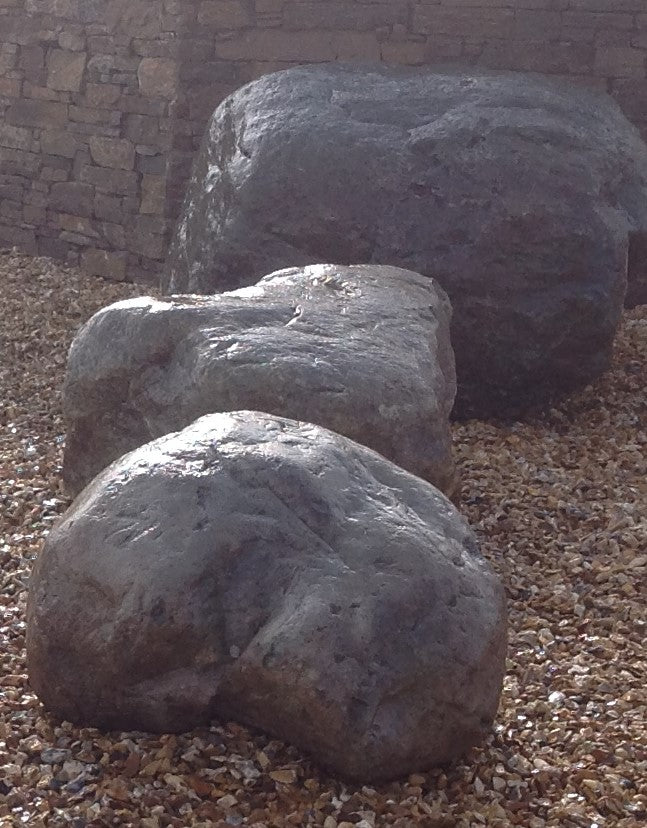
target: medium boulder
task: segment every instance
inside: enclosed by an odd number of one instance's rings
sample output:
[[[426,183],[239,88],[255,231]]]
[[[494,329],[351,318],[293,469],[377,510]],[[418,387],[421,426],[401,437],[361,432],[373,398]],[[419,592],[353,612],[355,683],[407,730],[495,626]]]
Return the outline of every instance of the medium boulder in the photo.
[[[32,575],[27,612],[29,681],[49,711],[68,720],[104,728],[178,731],[209,723],[212,718],[236,719],[298,745],[335,772],[354,779],[378,781],[454,759],[487,732],[496,713],[505,661],[506,625],[503,588],[481,555],[465,520],[438,490],[368,449],[320,427],[253,411],[204,416],[187,428],[147,444],[115,462],[87,487],[48,536]]]
[[[195,167],[162,282],[164,290],[209,293],[249,284],[273,269],[316,261],[385,263],[434,276],[449,294],[453,307],[452,342],[456,355],[458,380],[457,411],[459,416],[513,415],[591,381],[607,367],[626,289],[628,232],[647,229],[647,147],[610,97],[543,79],[517,74],[314,65],[272,74],[245,86],[223,102],[212,118]]]
[[[70,352],[64,389],[64,411],[68,427],[63,474],[69,491],[76,493],[115,458],[154,438],[183,427],[206,413],[250,408],[319,424],[365,444],[451,495],[455,480],[449,418],[455,395],[454,358],[449,339],[451,309],[445,292],[430,279],[391,267],[336,267],[323,265],[271,274],[251,288],[211,297],[183,296],[160,301],[149,298],[127,300],[107,307],[94,316],[75,339]]]

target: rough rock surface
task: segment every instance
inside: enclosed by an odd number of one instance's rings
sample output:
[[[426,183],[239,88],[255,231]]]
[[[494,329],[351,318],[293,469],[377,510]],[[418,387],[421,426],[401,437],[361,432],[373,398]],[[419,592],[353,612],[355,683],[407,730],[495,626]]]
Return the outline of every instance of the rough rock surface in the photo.
[[[263,729],[310,751],[323,764],[348,777],[371,780],[392,777],[453,759],[487,732],[497,708],[505,662],[506,628],[503,588],[480,554],[465,520],[438,490],[361,445],[319,427],[253,411],[204,416],[187,428],[147,444],[115,462],[85,489],[50,535],[37,562],[30,587],[27,646],[30,682],[47,708],[63,718],[107,728],[177,731],[228,716]]]
[[[451,308],[445,292],[430,279],[395,268],[374,266],[346,268],[323,265],[271,274],[253,287],[212,297],[184,296],[161,301],[146,297],[118,303],[97,313],[77,336],[70,351],[64,390],[64,407],[68,430],[63,474],[69,491],[76,493],[114,459],[152,439],[186,426],[200,416],[212,412],[253,409],[320,424],[368,446],[451,495],[455,481],[449,420],[456,389],[454,359],[449,337]]]
[[[510,415],[591,381],[606,368],[626,289],[628,231],[647,229],[647,147],[610,97],[520,74],[428,71],[321,65],[301,67],[263,77],[238,91],[216,110],[198,157],[161,286],[164,290],[207,293],[249,284],[273,269],[319,261],[395,264],[436,278],[449,294],[454,310],[452,337],[458,372],[458,416]]]

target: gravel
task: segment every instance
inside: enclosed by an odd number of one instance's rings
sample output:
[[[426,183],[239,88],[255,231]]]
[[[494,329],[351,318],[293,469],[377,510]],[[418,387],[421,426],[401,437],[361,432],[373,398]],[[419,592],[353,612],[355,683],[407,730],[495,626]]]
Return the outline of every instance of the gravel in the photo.
[[[453,426],[463,486],[461,507],[479,535],[483,550],[504,580],[509,599],[511,629],[507,677],[496,727],[486,744],[450,768],[436,769],[378,788],[348,786],[326,775],[295,749],[226,721],[179,736],[98,732],[49,719],[29,687],[24,654],[24,603],[30,567],[44,535],[69,502],[61,487],[62,422],[59,397],[67,349],[77,327],[102,305],[149,290],[90,278],[51,262],[6,251],[0,253],[0,453],[1,670],[0,687],[0,826],[218,826],[323,826],[329,828],[418,825],[433,828],[488,826],[632,828],[647,823],[647,705],[644,643],[647,554],[647,400],[647,306],[628,312],[618,339],[612,372],[545,415],[509,425],[473,421]]]

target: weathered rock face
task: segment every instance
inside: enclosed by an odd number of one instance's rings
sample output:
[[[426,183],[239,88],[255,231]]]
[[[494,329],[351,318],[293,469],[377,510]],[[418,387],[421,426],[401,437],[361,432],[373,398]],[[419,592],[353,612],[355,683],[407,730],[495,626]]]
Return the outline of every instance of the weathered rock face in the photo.
[[[451,307],[444,291],[430,279],[395,268],[314,266],[270,275],[254,287],[212,297],[175,297],[164,302],[146,298],[117,303],[97,313],[76,337],[70,352],[64,391],[64,408],[68,429],[63,476],[70,491],[76,493],[112,460],[152,439],[185,426],[205,413],[250,408],[319,424],[362,442],[451,495],[455,479],[449,418],[456,390],[454,360],[449,338]]]
[[[519,74],[444,72],[322,65],[301,67],[261,78],[229,97],[215,112],[198,158],[162,282],[167,291],[215,292],[250,283],[272,269],[320,261],[393,264],[436,277],[449,294],[454,310],[452,337],[458,370],[458,416],[510,415],[592,380],[606,368],[626,289],[628,231],[647,227],[647,146],[609,97]]]
[[[454,758],[486,732],[496,712],[504,667],[506,639],[503,589],[482,557],[466,522],[438,490],[362,446],[322,428],[255,412],[237,412],[205,416],[189,427],[143,446],[112,464],[85,489],[51,533],[36,564],[29,595],[27,641],[30,682],[48,709],[66,719],[107,728],[176,731],[207,723],[212,717],[235,718],[309,750],[318,761],[347,777],[370,780],[392,777]]]

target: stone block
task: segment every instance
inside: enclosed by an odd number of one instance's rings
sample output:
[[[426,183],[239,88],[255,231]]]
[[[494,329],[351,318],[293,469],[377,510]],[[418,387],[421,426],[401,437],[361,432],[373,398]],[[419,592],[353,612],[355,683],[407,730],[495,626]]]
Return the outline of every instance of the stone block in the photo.
[[[46,208],[49,202],[48,193],[49,188],[41,182],[33,182],[33,189],[25,191],[24,198],[22,199],[24,204],[42,208]],[[37,185],[45,186],[47,188],[46,192],[34,189]]]
[[[79,0],[26,0],[25,6],[27,11],[33,14],[46,13],[50,13],[54,12],[57,16],[72,19],[79,18],[80,11]],[[83,0],[83,5],[90,6],[96,3],[96,0]]]
[[[169,100],[173,99],[177,92],[178,65],[176,61],[164,58],[142,58],[138,68],[137,75],[140,91],[144,96],[159,97]]]
[[[60,47],[68,51],[77,52],[82,51],[85,47],[85,38],[83,34],[83,30],[79,28],[76,32],[69,29],[67,29],[59,34],[58,41]]]
[[[91,246],[96,244],[96,239],[88,237],[80,233],[75,233],[71,231],[61,230],[59,235],[60,239],[76,246]]]
[[[212,27],[217,30],[226,29],[235,29],[247,26],[251,23],[251,17],[249,4],[240,0],[203,0],[199,6],[197,19],[199,24]]]
[[[45,65],[45,53],[42,46],[35,44],[30,44],[20,48],[18,64],[19,68],[23,71],[24,77],[35,82],[42,82]]]
[[[6,123],[24,126],[31,126],[46,129],[58,126],[62,126],[66,123],[68,116],[68,106],[64,103],[21,99],[11,104],[5,116]]]
[[[568,7],[572,10],[579,10],[591,12],[608,12],[610,8],[617,12],[641,12],[645,10],[644,0],[568,0]]]
[[[369,31],[377,28],[406,22],[408,14],[408,3],[398,0],[390,0],[390,2],[373,2],[369,4],[342,2],[286,2],[283,13],[283,22],[286,28],[298,31],[312,29],[326,29],[354,31]]]
[[[331,41],[336,55],[336,59],[344,61],[350,60],[380,61],[380,45],[374,32],[365,31],[340,31],[338,32],[331,32]]]
[[[80,174],[81,181],[87,184],[92,185],[102,192],[115,195],[121,195],[136,194],[139,188],[138,183],[138,174],[132,171],[120,170],[94,166],[85,165],[81,167]]]
[[[630,37],[630,45],[636,48],[647,50],[647,15],[645,15],[645,23],[639,26],[638,30],[632,33]]]
[[[15,202],[7,199],[2,199],[0,202],[0,220],[9,223],[19,224],[22,222],[23,214],[22,206],[19,202]]]
[[[516,39],[526,39],[541,40],[545,38],[552,38],[559,37],[563,23],[561,12],[557,11],[540,9],[516,9],[512,31],[512,36]]]
[[[507,8],[457,8],[435,5],[414,6],[412,32],[434,35],[450,35],[458,37],[501,38],[511,37],[514,25],[515,13],[513,9]]]
[[[595,41],[597,46],[610,46],[627,47],[632,48],[632,44],[629,42],[630,36],[628,33],[619,29],[607,28],[609,29],[597,29],[595,32]]]
[[[425,63],[427,59],[427,47],[426,43],[417,43],[413,41],[386,41],[380,44],[380,57],[385,63],[404,64],[411,66],[416,66]]]
[[[85,89],[85,97],[84,101],[85,105],[91,108],[105,108],[113,106],[118,100],[122,92],[120,85],[105,83],[87,83]]]
[[[55,237],[44,235],[41,227],[37,242],[37,252],[39,256],[46,256],[61,261],[65,261],[70,256],[71,252],[69,245],[57,236]]]
[[[40,181],[55,182],[66,182],[69,178],[69,173],[58,167],[53,167],[45,165],[42,168],[39,175]]]
[[[163,215],[165,211],[166,197],[166,187],[165,178],[160,175],[152,175],[146,174],[142,176],[141,193],[141,202],[140,213],[145,214]]]
[[[255,0],[255,7],[256,15],[267,16],[277,16],[281,15],[286,4],[286,0]]]
[[[52,167],[52,168],[64,170],[69,173],[72,168],[72,160],[58,155],[51,155],[41,152],[41,160],[43,164]]]
[[[108,75],[115,71],[115,56],[108,54],[101,53],[95,54],[89,59],[87,66],[87,72],[89,79],[94,81],[99,79],[103,75]]]
[[[111,252],[104,250],[93,248],[83,251],[81,258],[81,267],[87,274],[98,276],[115,281],[123,281],[126,277],[126,258],[124,254],[119,252]]]
[[[54,49],[48,54],[47,65],[48,71],[47,86],[52,89],[63,91],[78,92],[81,88],[86,62],[86,54],[81,52],[73,52],[62,49]]]
[[[597,47],[595,55],[594,69],[595,73],[606,77],[623,78],[645,78],[647,74],[647,56],[645,51],[628,46],[612,45],[602,45]]]
[[[215,56],[222,59],[263,61],[314,62],[335,60],[337,56],[329,32],[315,30],[294,32],[272,29],[247,31],[239,38],[217,41],[215,45]]]
[[[44,208],[26,204],[23,207],[22,216],[22,220],[26,223],[35,227],[43,225],[46,223],[46,211]]]
[[[81,234],[87,237],[99,238],[99,235],[90,219],[86,217],[81,217],[76,215],[61,213],[58,217],[58,223],[61,229],[69,232]]]
[[[29,255],[37,255],[37,251],[36,236],[34,230],[29,228],[23,228],[12,225],[0,224],[0,246],[15,246]]]
[[[114,126],[119,126],[121,119],[121,114],[115,110],[74,105],[70,105],[69,110],[69,115],[70,121],[91,124],[102,124]]]
[[[123,217],[121,223],[111,222],[102,222],[100,225],[100,232],[109,249],[124,249],[126,245],[126,231],[123,225]]]
[[[74,136],[67,132],[59,131],[43,131],[40,136],[40,141],[41,151],[46,154],[60,156],[72,159],[75,155],[79,145],[77,140]]]
[[[153,259],[162,262],[164,258],[167,247],[167,240],[160,236],[143,235],[137,231],[130,229],[128,235],[127,249],[132,252],[147,258]]]
[[[94,203],[94,214],[96,218],[115,222],[124,220],[124,214],[121,198],[98,192],[95,196]]]
[[[70,120],[67,126],[68,130],[79,138],[79,141],[86,141],[86,136],[102,136],[118,138],[120,134],[120,130],[118,126],[109,126],[87,123],[81,123]],[[89,151],[88,151],[86,160],[90,161]]]
[[[240,68],[228,61],[203,60],[197,63],[192,60],[184,63],[180,68],[179,79],[187,88],[182,91],[190,93],[195,84],[205,86],[221,82],[228,82],[235,83],[240,81]]]
[[[32,145],[32,131],[28,128],[13,126],[9,124],[5,124],[0,121],[0,147],[5,147],[29,151]]]
[[[127,250],[151,259],[162,260],[165,255],[168,243],[166,231],[166,223],[162,220],[152,216],[139,216],[134,218],[133,222],[127,229]]]
[[[35,175],[40,165],[40,158],[38,154],[25,151],[20,149],[10,148],[0,146],[0,173],[6,173],[24,175],[31,177]]]
[[[125,136],[134,142],[140,144],[159,145],[161,137],[159,127],[159,120],[154,117],[132,113],[127,115],[126,120]]]
[[[89,145],[91,156],[93,161],[100,166],[105,167],[126,170],[130,170],[134,169],[135,153],[134,145],[130,140],[96,136],[90,138]]]
[[[23,202],[25,198],[25,192],[24,187],[19,184],[4,183],[0,183],[0,199],[8,198],[12,200]],[[9,177],[3,177],[4,179]]]
[[[68,102],[70,93],[57,91],[38,83],[34,83],[25,77],[22,90],[22,97],[28,99],[61,102]]]
[[[164,176],[167,168],[167,156],[158,153],[151,155],[147,153],[140,153],[138,147],[136,155],[136,163],[135,168],[140,172],[147,176],[158,177]]]
[[[183,41],[168,39],[134,39],[132,43],[132,49],[135,54],[144,57],[157,57],[170,58],[174,60],[179,60],[182,49]],[[191,57],[195,57],[194,51]]]
[[[128,32],[131,36],[141,38],[150,38],[158,36],[162,29],[162,3],[158,0],[127,0],[127,2],[117,3],[113,2],[108,5],[107,11],[102,12],[102,16],[106,19],[110,28],[117,32]]]
[[[87,183],[74,182],[54,183],[51,189],[49,205],[52,209],[80,216],[90,217],[93,213],[94,188]]]
[[[11,98],[17,98],[21,95],[22,82],[19,78],[0,77],[0,97]]]
[[[591,74],[595,55],[595,47],[588,43],[571,43],[522,41],[514,42],[507,40],[491,41],[486,43],[479,57],[479,64],[490,68],[503,69],[514,67],[515,71],[546,73],[562,75],[584,75]]]
[[[614,29],[629,30],[634,27],[634,16],[628,13],[617,12],[599,13],[601,12],[577,11],[570,11],[566,10],[562,12],[562,25],[566,27],[583,28],[598,30]],[[608,7],[611,10],[613,0],[609,0]]]
[[[122,90],[122,96],[119,102],[119,108],[121,112],[128,114],[137,114],[157,118],[164,116],[173,105],[162,99],[155,99],[147,98],[128,89],[129,90]]]
[[[462,53],[462,45],[459,39],[447,36],[436,36],[432,37],[428,37],[426,43],[426,62],[432,63],[447,60],[453,60],[460,57]]]

